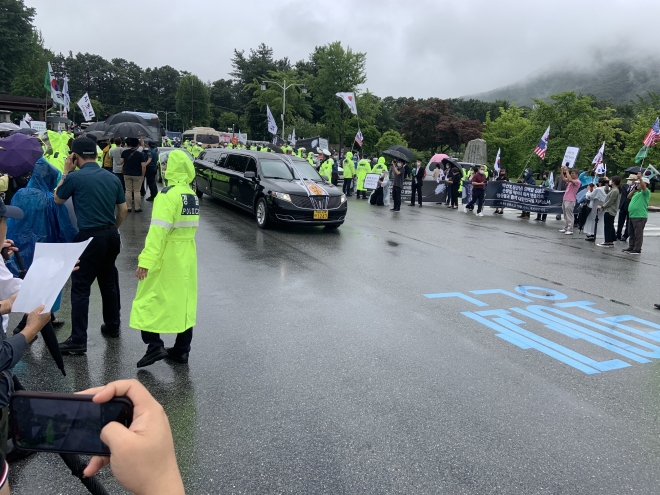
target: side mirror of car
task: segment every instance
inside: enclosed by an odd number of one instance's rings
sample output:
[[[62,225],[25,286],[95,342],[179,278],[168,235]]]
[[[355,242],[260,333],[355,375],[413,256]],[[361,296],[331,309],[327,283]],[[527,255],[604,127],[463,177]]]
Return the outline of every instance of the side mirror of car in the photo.
[[[244,173],[244,177],[247,179],[254,180],[256,177],[256,173],[252,171],[249,171]]]

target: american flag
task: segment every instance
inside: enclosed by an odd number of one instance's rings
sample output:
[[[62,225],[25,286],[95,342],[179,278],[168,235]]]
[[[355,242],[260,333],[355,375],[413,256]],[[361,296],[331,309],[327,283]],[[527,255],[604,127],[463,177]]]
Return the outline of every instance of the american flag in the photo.
[[[660,141],[660,118],[658,118],[653,125],[649,131],[643,141],[643,144],[648,147],[654,146],[659,139]]]
[[[540,140],[535,149],[534,152],[537,155],[542,159],[544,159],[546,154],[548,143],[550,131],[550,126],[549,126]]]
[[[358,131],[355,137],[355,142],[361,147],[362,147],[364,139],[360,129]]]

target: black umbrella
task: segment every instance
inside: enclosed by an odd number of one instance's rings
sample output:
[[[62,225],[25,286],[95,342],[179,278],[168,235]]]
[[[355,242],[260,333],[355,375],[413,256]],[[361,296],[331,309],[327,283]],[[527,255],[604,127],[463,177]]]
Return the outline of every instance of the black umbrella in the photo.
[[[147,121],[139,115],[128,113],[119,113],[111,116],[106,119],[106,124],[111,125],[130,122],[131,123],[136,123],[141,124],[147,126]]]
[[[637,166],[632,166],[634,167],[630,167],[624,170],[625,173],[630,174],[637,174],[644,171],[646,169],[645,168]]]
[[[270,150],[276,153],[280,153],[283,154],[284,152],[280,146],[273,144],[269,144],[268,147]]]
[[[451,168],[452,167],[457,167],[460,171],[462,168],[462,167],[455,159],[451,158],[444,158],[442,161],[443,164],[447,165]]]
[[[10,132],[10,135],[16,134],[35,135],[39,132],[35,130],[30,128],[21,128]]]
[[[96,122],[91,124],[84,129],[88,132],[93,131],[105,131],[109,130],[110,126],[107,122],[103,121],[101,122]]]
[[[98,130],[96,131],[90,131],[84,132],[85,136],[90,136],[90,135],[95,137],[97,141],[105,139],[109,139],[107,136],[107,132]]]
[[[111,125],[109,129],[104,136],[105,139],[112,138],[137,138],[141,137],[145,138],[149,138],[150,136],[149,130],[142,124],[131,122],[123,122],[115,125]]]
[[[406,162],[410,162],[414,160],[414,154],[407,148],[403,146],[397,145],[391,146],[382,153],[383,155],[393,159],[400,160]]]

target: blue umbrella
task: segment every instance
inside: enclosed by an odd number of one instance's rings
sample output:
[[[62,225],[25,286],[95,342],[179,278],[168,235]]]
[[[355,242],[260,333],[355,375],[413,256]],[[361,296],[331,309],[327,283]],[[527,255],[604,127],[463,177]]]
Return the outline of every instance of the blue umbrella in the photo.
[[[0,140],[0,172],[7,174],[13,177],[18,177],[32,171],[37,160],[44,155],[39,139],[22,134],[15,134]]]

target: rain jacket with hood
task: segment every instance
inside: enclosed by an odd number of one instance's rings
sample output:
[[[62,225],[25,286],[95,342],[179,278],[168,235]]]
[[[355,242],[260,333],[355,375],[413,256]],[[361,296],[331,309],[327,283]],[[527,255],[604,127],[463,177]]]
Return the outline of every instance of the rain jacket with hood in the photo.
[[[387,171],[388,169],[386,162],[384,157],[379,157],[378,160],[377,164],[372,168],[371,173],[376,173],[381,174],[383,171]]]
[[[355,174],[355,169],[353,159],[353,152],[347,152],[346,157],[342,163],[343,171],[343,175],[344,179],[352,179]]]
[[[70,152],[68,144],[69,139],[69,135],[65,133],[59,133],[49,130],[47,132],[48,140],[50,144],[50,149],[46,152],[44,156],[48,162],[61,172],[64,172],[64,164],[66,159]]]
[[[156,333],[181,333],[195,325],[196,321],[197,295],[197,262],[195,236],[199,221],[199,199],[189,185],[194,180],[195,174],[193,163],[184,151],[174,149],[169,155],[165,176],[169,184],[154,198],[152,218],[144,248],[138,258],[138,267],[148,269],[148,275],[144,280],[139,281],[130,316],[130,326],[139,330]]]
[[[367,191],[364,187],[364,181],[366,177],[371,171],[371,166],[368,160],[363,159],[358,162],[356,173],[357,179],[357,184],[356,189],[359,191]]]
[[[314,166],[314,156],[313,152],[309,152],[307,156],[307,160],[310,165],[313,166]]]
[[[33,260],[36,243],[71,243],[77,235],[77,231],[72,225],[66,206],[55,204],[53,192],[59,181],[61,173],[41,157],[36,163],[30,180],[27,186],[16,192],[11,201],[11,205],[21,208],[24,213],[23,219],[7,219],[7,238],[12,239],[19,250],[26,269],[30,267]],[[13,257],[6,265],[17,276],[19,269]]]
[[[532,170],[528,168],[524,172],[523,177],[523,181],[525,184],[532,185],[536,185],[536,180],[534,179],[534,175]]]
[[[334,160],[332,158],[328,158],[327,160],[322,163],[319,169],[319,173],[322,177],[326,178],[327,182],[331,182],[332,173],[332,169],[334,164]]]

